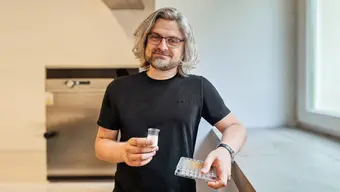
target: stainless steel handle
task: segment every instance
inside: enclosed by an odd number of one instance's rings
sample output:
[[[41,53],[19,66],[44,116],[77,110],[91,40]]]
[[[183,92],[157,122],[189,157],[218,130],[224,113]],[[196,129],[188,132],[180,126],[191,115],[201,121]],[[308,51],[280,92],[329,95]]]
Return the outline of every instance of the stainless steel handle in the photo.
[[[72,88],[76,85],[89,85],[90,83],[90,81],[81,81],[67,80],[66,82],[65,80],[65,85],[70,88]]]
[[[58,136],[59,133],[56,131],[47,131],[49,132],[45,132],[44,135],[45,138],[48,139]]]

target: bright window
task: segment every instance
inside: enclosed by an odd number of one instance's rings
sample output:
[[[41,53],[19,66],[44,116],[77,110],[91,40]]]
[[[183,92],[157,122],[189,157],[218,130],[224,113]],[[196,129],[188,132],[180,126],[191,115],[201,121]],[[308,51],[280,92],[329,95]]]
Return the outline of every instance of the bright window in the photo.
[[[309,72],[309,109],[319,113],[340,116],[340,10],[340,0],[313,0],[310,9],[311,16],[309,44],[310,55],[308,64]]]

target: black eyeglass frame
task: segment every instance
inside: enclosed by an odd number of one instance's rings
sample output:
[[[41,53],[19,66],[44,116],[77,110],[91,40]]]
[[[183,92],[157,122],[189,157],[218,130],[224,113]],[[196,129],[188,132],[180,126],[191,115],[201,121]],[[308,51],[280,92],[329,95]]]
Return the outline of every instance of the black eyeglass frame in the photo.
[[[147,36],[147,41],[154,45],[159,45],[159,43],[161,43],[164,38],[166,41],[167,46],[171,48],[175,48],[180,46],[180,43],[185,41],[185,39],[180,39],[177,37],[172,36],[164,37],[156,33],[149,33]],[[156,41],[151,39],[154,34],[158,39]],[[171,40],[175,40],[175,46],[172,42],[171,44]]]

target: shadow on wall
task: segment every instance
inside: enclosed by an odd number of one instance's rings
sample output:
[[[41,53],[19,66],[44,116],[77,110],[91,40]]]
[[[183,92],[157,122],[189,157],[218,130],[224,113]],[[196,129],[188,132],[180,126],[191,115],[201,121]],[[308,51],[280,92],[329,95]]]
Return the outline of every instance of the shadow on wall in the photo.
[[[124,30],[127,37],[133,39],[133,33],[140,23],[153,12],[155,11],[155,0],[143,0],[144,8],[145,9],[117,9],[111,10],[112,15],[114,16],[117,21]]]

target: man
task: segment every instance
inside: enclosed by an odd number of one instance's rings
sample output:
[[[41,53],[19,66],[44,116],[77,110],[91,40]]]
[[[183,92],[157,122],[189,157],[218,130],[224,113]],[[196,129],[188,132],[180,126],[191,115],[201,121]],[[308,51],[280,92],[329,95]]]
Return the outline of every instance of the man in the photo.
[[[141,62],[141,66],[146,70],[137,74],[118,78],[109,84],[105,93],[98,121],[99,127],[95,145],[97,157],[101,160],[117,164],[117,171],[115,175],[115,192],[192,192],[196,191],[194,180],[175,176],[174,172],[180,157],[193,157],[198,126],[202,117],[223,133],[222,146],[219,146],[208,155],[201,173],[207,173],[211,166],[216,166],[218,177],[216,181],[207,183],[212,188],[217,189],[226,186],[231,173],[232,156],[242,148],[246,139],[246,130],[225,105],[219,94],[212,84],[204,77],[196,75],[189,75],[187,71],[197,63],[197,54],[193,32],[185,17],[174,8],[164,8],[156,11],[140,24],[135,33],[136,40],[133,52]],[[147,128],[156,128],[160,130],[159,135],[158,146],[152,146],[152,141],[146,139]],[[121,140],[117,141],[118,130],[121,132]]]

